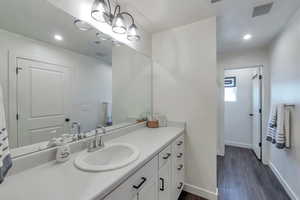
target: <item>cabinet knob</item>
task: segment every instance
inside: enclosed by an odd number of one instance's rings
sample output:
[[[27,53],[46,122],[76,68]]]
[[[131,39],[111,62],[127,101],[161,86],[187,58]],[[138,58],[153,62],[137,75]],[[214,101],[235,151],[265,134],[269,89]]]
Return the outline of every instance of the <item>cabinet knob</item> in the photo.
[[[183,169],[184,166],[182,164],[180,165],[179,165],[177,169],[179,170],[179,171]]]
[[[171,155],[171,153],[167,153],[163,158],[163,159],[167,160]]]
[[[180,141],[176,144],[179,146],[181,146],[183,143],[183,141]]]
[[[183,155],[183,153],[179,153],[178,155],[177,153],[177,158],[181,158]]]

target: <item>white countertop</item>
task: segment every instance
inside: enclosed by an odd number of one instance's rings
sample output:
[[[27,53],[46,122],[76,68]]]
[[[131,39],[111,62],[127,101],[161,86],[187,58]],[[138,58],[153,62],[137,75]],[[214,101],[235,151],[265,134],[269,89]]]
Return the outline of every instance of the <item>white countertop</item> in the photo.
[[[154,129],[142,128],[125,135],[106,142],[109,143],[127,143],[136,146],[140,151],[139,159],[127,166],[117,170],[105,172],[85,172],[78,169],[73,165],[74,159],[78,153],[72,155],[71,159],[65,163],[57,163],[53,161],[8,177],[5,180],[3,184],[0,184],[0,199],[7,200],[82,200],[99,199],[103,197],[113,190],[117,186],[126,179],[147,162],[160,151],[169,143],[183,133],[184,128],[170,127]]]

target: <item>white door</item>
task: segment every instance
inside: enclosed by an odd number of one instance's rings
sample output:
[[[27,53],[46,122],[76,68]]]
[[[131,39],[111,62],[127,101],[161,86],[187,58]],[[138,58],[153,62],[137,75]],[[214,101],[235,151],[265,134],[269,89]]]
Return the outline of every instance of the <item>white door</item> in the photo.
[[[159,200],[171,200],[171,160],[169,160],[159,171]]]
[[[138,194],[138,200],[157,200],[157,185],[155,180],[154,182],[155,177],[153,177],[152,180],[150,180]]]
[[[257,74],[253,77],[252,82],[252,125],[253,129],[252,142],[252,148],[256,155],[258,159],[261,159],[261,125],[262,127],[261,120],[261,76],[258,74]]]
[[[225,87],[224,93],[225,97],[224,112],[224,139],[226,145],[236,146],[246,148],[252,148],[252,117],[248,115],[252,112],[252,79],[253,75],[256,71],[256,69],[250,68],[243,69],[225,70],[224,74],[226,78],[235,78],[236,82],[235,87]]]
[[[17,61],[18,72],[17,79],[17,91],[18,121],[18,145],[21,146],[28,145],[47,140],[67,132],[68,119],[70,110],[70,102],[69,100],[71,92],[70,87],[70,73],[68,68],[56,65],[43,63],[43,62],[34,61],[18,58]]]

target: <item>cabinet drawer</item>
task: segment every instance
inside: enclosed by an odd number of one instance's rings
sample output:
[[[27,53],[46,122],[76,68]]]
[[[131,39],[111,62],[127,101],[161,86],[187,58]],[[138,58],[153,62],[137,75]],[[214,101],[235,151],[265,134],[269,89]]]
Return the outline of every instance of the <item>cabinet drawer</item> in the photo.
[[[176,154],[180,153],[183,153],[184,151],[184,135],[183,135],[179,137],[173,142],[173,146],[174,152],[172,152]]]
[[[172,156],[171,158],[172,154],[171,151],[171,147],[169,144],[169,146],[164,149],[164,150],[159,153],[159,169],[165,165],[170,159],[171,161]]]
[[[130,177],[109,195],[103,200],[130,200],[134,198],[137,194],[144,186],[148,184],[149,181],[152,181],[155,176],[157,176],[158,172],[158,158],[157,156],[154,158],[145,165],[134,174]]]

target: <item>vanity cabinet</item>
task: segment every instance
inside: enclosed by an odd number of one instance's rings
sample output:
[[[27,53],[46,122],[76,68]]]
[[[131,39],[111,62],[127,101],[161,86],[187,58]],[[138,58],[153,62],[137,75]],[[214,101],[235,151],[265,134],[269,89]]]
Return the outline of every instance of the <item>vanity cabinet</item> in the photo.
[[[136,173],[131,176],[124,182],[106,197],[104,200],[177,200],[183,188],[184,184],[184,134],[170,144],[150,161],[140,168]]]
[[[179,196],[183,189],[184,185],[184,178],[185,174],[184,169],[184,135],[183,135],[178,138],[172,144],[172,150],[173,154],[172,159],[173,163],[172,166],[173,188],[173,192],[172,190],[173,198],[174,199],[178,199]]]

